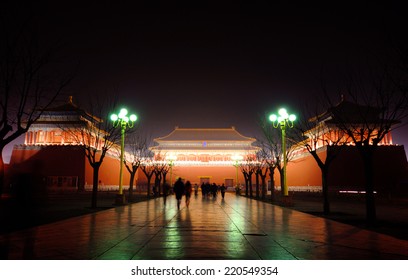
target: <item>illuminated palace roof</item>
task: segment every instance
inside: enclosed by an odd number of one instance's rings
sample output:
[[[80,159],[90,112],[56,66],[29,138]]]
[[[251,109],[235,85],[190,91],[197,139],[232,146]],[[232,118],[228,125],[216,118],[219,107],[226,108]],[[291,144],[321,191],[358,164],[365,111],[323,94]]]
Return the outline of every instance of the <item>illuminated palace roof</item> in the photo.
[[[182,128],[176,127],[171,133],[166,136],[154,139],[154,140],[158,145],[150,149],[155,152],[168,151],[168,152],[178,150],[211,151],[226,152],[239,151],[255,152],[259,149],[251,144],[256,141],[256,139],[244,136],[237,131],[236,131],[234,127],[226,128]]]
[[[234,127],[228,128],[182,128],[176,127],[175,130],[166,136],[160,138],[156,138],[155,141],[159,143],[165,141],[243,141],[247,142],[248,141],[253,142],[256,140],[253,138],[245,137],[236,131]]]
[[[46,127],[50,128],[54,127],[59,128],[63,126],[65,127],[75,125],[81,124],[85,126],[88,123],[98,123],[102,121],[101,119],[91,114],[80,108],[75,104],[73,103],[72,96],[70,96],[68,102],[65,103],[56,107],[49,108],[45,110],[37,121],[31,126],[30,130],[33,130],[39,128],[41,129]]]

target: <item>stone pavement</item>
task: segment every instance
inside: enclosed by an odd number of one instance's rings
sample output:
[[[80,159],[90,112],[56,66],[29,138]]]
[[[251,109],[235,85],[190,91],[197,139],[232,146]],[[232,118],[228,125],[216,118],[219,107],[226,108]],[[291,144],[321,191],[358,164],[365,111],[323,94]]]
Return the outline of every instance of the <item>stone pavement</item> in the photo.
[[[189,209],[183,202],[181,210],[177,210],[175,196],[168,196],[166,206],[161,198],[128,205],[7,234],[0,236],[0,259],[40,259],[44,260],[95,259],[106,259],[110,260],[123,259],[266,259],[288,260],[297,259],[318,260],[331,259],[408,259],[408,241],[402,240],[293,210],[227,193],[225,200],[209,198],[193,197]]]

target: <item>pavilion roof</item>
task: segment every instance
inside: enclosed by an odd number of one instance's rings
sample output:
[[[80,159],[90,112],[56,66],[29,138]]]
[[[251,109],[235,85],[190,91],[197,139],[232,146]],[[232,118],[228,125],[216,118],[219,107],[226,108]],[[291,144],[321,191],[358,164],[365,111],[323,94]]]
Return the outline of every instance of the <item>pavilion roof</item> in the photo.
[[[89,120],[93,119],[97,121],[98,122],[102,121],[101,119],[91,114],[77,106],[73,101],[72,96],[70,96],[68,102],[64,103],[61,105],[55,107],[47,108],[44,112],[43,117],[47,115],[70,115],[75,114],[73,115],[81,116]],[[44,118],[39,118],[41,119],[37,122],[39,123]]]
[[[311,121],[320,121],[325,120],[332,123],[341,123],[345,122],[352,123],[372,122],[374,123],[380,121],[380,114],[383,109],[376,107],[362,105],[351,102],[342,97],[342,100],[337,104],[329,108],[321,114],[308,120]]]
[[[235,127],[225,128],[182,128],[176,127],[171,133],[166,136],[154,139],[154,141],[158,142],[175,141],[179,142],[182,141],[218,141],[229,142],[233,141],[248,142],[253,142],[256,140],[253,138],[244,136],[237,131]]]

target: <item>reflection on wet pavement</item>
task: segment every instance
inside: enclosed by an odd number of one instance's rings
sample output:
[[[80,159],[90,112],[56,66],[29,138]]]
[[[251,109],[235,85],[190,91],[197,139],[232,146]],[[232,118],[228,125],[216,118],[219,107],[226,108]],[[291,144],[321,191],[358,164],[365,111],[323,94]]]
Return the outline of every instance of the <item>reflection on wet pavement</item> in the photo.
[[[233,194],[227,194],[225,200],[199,197],[193,197],[189,208],[183,206],[178,212],[174,196],[168,198],[165,206],[160,198],[116,208],[0,236],[0,259],[164,259],[277,259],[281,260],[294,259],[408,259],[408,242],[394,238],[285,208],[249,199]]]

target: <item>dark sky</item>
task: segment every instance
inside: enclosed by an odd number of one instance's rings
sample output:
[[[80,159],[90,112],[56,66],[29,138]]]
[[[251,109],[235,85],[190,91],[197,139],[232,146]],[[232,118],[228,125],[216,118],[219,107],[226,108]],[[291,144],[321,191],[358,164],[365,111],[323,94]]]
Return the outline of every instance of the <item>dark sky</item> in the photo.
[[[167,6],[147,7],[130,0],[131,5],[120,1],[104,1],[100,0],[77,4],[71,1],[36,2],[24,7],[38,18],[38,29],[42,39],[48,42],[61,41],[66,59],[80,62],[79,71],[65,95],[74,95],[74,101],[84,102],[87,95],[117,94],[120,103],[127,105],[130,110],[138,115],[141,126],[157,137],[167,134],[176,126],[185,127],[235,127],[246,136],[259,136],[258,117],[266,112],[276,111],[282,104],[297,113],[306,101],[321,93],[320,83],[323,79],[332,85],[341,83],[340,77],[351,67],[365,67],[370,63],[384,58],[393,44],[406,36],[402,5],[396,1],[385,1],[380,5],[364,1],[345,2],[337,1],[323,6],[312,1],[299,5],[292,1],[288,4],[250,5],[236,4],[240,1],[217,2],[213,5],[194,1],[196,6],[175,7],[173,3]],[[397,131],[395,141],[408,144],[408,138]]]

